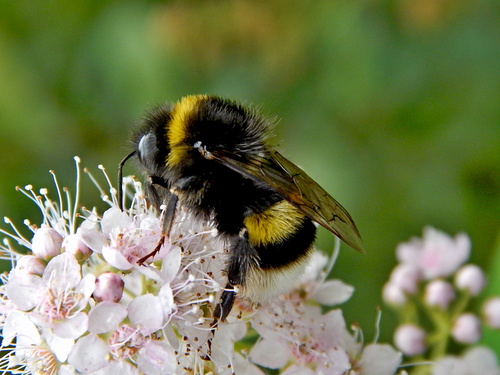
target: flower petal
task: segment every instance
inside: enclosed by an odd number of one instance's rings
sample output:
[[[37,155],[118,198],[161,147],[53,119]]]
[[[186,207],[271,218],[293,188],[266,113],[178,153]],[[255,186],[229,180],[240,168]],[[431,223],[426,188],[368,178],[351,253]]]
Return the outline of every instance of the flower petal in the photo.
[[[90,229],[82,227],[77,229],[77,233],[80,237],[83,243],[95,252],[98,253],[102,253],[102,248],[109,245],[109,242],[105,235],[102,232],[95,229]]]
[[[12,301],[17,307],[19,309],[23,311],[27,311],[32,309],[39,304],[40,304],[44,297],[43,291],[46,287],[41,277],[28,274],[29,275],[24,275],[10,279],[8,283],[5,287],[5,292],[10,301]]]
[[[292,364],[294,365],[289,366],[285,371],[280,374],[282,375],[317,375],[317,372],[313,370],[303,366],[296,364]]]
[[[402,360],[402,354],[396,351],[392,346],[385,344],[370,344],[364,348],[360,362],[360,365],[362,369],[361,374],[368,375],[391,375],[395,373]]]
[[[120,252],[114,248],[109,246],[104,246],[102,249],[102,254],[105,260],[112,266],[124,271],[132,269],[134,265],[130,263],[124,255]]]
[[[104,212],[101,223],[102,232],[109,238],[111,238],[111,234],[114,229],[118,228],[123,229],[121,228],[134,229],[134,224],[132,218],[124,212],[117,207],[113,207]]]
[[[181,264],[181,251],[179,247],[173,246],[165,257],[162,262],[162,267],[161,271],[162,273],[162,277],[165,283],[170,283],[174,279],[177,274]]]
[[[472,374],[475,370],[476,371],[481,374],[492,374],[496,375],[500,374],[500,370],[498,367],[497,359],[494,352],[490,349],[486,347],[479,347],[470,348],[464,356],[464,359],[467,364],[467,367]]]
[[[251,359],[257,364],[269,368],[274,369],[283,368],[290,359],[292,357],[289,349],[285,343],[281,342],[277,342],[273,340],[263,339],[255,344],[251,350],[250,355]]]
[[[249,359],[237,353],[234,353],[233,362],[232,360],[233,370],[233,374],[244,375],[265,375],[263,371],[259,369],[256,365],[252,364]],[[314,375],[314,373],[310,374]],[[308,374],[303,374],[306,375]]]
[[[68,363],[74,366],[76,370],[85,373],[100,370],[106,366],[106,357],[109,351],[109,346],[100,338],[94,335],[87,335],[78,340],[71,351],[68,358]]]
[[[43,335],[51,351],[55,355],[59,362],[63,363],[67,360],[68,356],[72,349],[75,341],[71,339],[62,338],[54,334],[50,329],[46,329],[43,333]]]
[[[177,359],[173,348],[164,342],[150,340],[143,345],[143,346],[139,351],[137,359],[137,364],[140,370],[146,375],[167,374],[174,374],[177,368]]]
[[[17,345],[38,345],[41,341],[41,336],[36,326],[29,318],[26,314],[15,310],[10,312],[9,312],[3,326],[2,337],[3,337],[2,344],[4,347],[11,343],[13,339],[17,336]]]
[[[54,327],[53,330],[56,335],[62,338],[71,339],[76,339],[83,335],[87,331],[88,325],[88,316],[85,312],[80,312],[69,318],[65,319]]]
[[[123,360],[114,360],[109,362],[107,366],[96,373],[91,374],[93,375],[140,375],[140,371],[133,365]]]
[[[47,282],[47,283],[51,289],[60,292],[74,288],[80,283],[81,278],[81,268],[73,254],[65,252],[53,258],[48,264],[43,274],[42,279]]]
[[[311,298],[322,305],[330,306],[337,305],[345,302],[350,299],[354,291],[354,287],[350,285],[346,284],[340,280],[329,280],[320,285],[320,286],[316,292]]]
[[[120,323],[128,315],[127,309],[120,305],[120,304],[109,301],[105,301],[98,304],[91,309],[89,313],[89,331],[95,334],[100,334],[113,331],[117,328]]]
[[[146,328],[149,332],[153,332],[161,328],[163,324],[163,309],[160,298],[151,294],[146,294],[138,297],[131,301],[128,307],[130,322],[134,325]]]
[[[171,314],[175,307],[172,289],[171,288],[169,284],[164,284],[161,288],[158,294],[158,296],[162,305],[164,315],[166,318]]]
[[[352,368],[349,356],[345,350],[341,347],[336,347],[331,349],[327,352],[328,360],[328,366],[322,364],[322,361],[319,361],[318,365],[317,372],[326,374],[337,375],[343,375],[347,373]]]

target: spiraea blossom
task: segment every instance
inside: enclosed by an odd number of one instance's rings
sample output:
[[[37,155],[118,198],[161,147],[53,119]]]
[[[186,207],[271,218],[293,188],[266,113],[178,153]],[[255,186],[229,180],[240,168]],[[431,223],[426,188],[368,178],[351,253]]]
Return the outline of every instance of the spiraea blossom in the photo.
[[[500,314],[500,297],[492,297],[483,305],[484,324],[481,320],[480,315],[474,311],[472,299],[479,296],[486,286],[486,276],[479,266],[466,263],[471,253],[471,242],[466,234],[458,234],[454,238],[431,227],[424,229],[423,238],[415,238],[398,246],[396,252],[399,263],[391,274],[382,294],[386,303],[390,305],[399,313],[400,323],[394,334],[394,344],[403,354],[414,362],[430,365],[415,370],[417,374],[462,374],[466,375],[485,374],[500,374],[500,370],[494,352],[477,344],[482,336],[483,324],[499,329],[498,318]],[[452,341],[455,348],[452,356],[447,352]]]
[[[103,213],[79,208],[77,199],[73,202],[67,189],[59,190],[55,176],[57,201],[52,200],[47,189],[36,192],[31,185],[19,190],[40,207],[44,221],[38,225],[25,222],[32,233],[31,237],[23,236],[14,223],[6,220],[11,227],[2,245],[2,258],[12,262],[12,271],[2,277],[0,309],[4,356],[0,363],[1,371],[14,374],[117,374],[121,375],[146,374],[265,374],[266,369],[280,369],[282,374],[355,374],[386,375],[397,373],[402,355],[390,345],[376,343],[364,345],[359,327],[349,328],[339,308],[324,313],[319,304],[335,306],[351,298],[354,288],[338,280],[326,280],[338,253],[329,258],[318,252],[293,291],[257,306],[238,300],[227,320],[214,327],[213,312],[225,285],[224,263],[227,256],[227,244],[221,241],[211,223],[196,222],[185,210],[179,209],[170,237],[157,254],[139,266],[138,261],[154,249],[160,237],[160,215],[146,203],[140,182],[126,177],[124,184],[129,203],[123,212],[118,207],[115,191],[108,180],[110,195],[101,189],[102,199],[110,205]]]

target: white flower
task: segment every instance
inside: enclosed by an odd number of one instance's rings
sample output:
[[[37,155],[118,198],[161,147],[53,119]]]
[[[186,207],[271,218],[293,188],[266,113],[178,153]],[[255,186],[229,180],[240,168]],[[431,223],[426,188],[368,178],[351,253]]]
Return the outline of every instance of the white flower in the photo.
[[[326,280],[338,254],[338,245],[331,259],[317,252],[298,286],[288,294],[255,306],[238,299],[227,320],[213,327],[213,312],[227,282],[224,272],[227,255],[227,243],[220,239],[211,224],[197,221],[182,208],[178,208],[169,240],[161,246],[160,251],[141,265],[136,263],[157,247],[161,232],[159,214],[146,203],[141,184],[128,177],[123,187],[132,201],[129,210],[121,211],[116,204],[115,191],[110,185],[111,198],[100,188],[102,197],[111,207],[100,216],[96,210],[84,211],[85,220],[77,226],[77,201],[66,208],[70,193],[58,190],[58,196],[67,198],[58,202],[51,201],[45,188],[40,191],[41,197],[34,193],[31,185],[22,191],[42,210],[44,221],[39,229],[29,224],[34,234],[33,243],[21,236],[11,222],[14,240],[28,249],[29,255],[20,255],[8,244],[2,247],[14,264],[0,289],[0,323],[3,329],[2,348],[8,352],[0,363],[0,370],[5,372],[46,373],[64,375],[87,373],[94,375],[182,374],[186,373],[224,375],[263,375],[257,364],[270,368],[280,368],[289,375],[296,370],[303,374],[368,374],[368,368],[376,369],[375,375],[392,374],[400,362],[400,355],[386,346],[377,344],[364,346],[357,333],[353,334],[347,330],[341,309],[324,313],[318,303],[331,306],[343,303],[351,297],[354,288],[338,280]],[[261,335],[255,344],[248,344],[247,331],[250,325]],[[247,348],[246,352],[235,350],[237,341]]]
[[[137,264],[138,260],[147,255],[155,248],[161,231],[158,218],[148,214],[138,215],[133,217],[115,207],[106,211],[103,215],[101,226],[102,231],[110,243],[102,247],[102,254],[105,260],[111,265],[121,270],[127,271],[135,267],[142,268]],[[164,257],[168,248],[163,246],[161,251],[147,262],[153,262]],[[155,225],[151,225],[153,221]]]
[[[345,363],[345,366],[340,366],[338,374],[341,374],[350,368],[349,358],[341,346],[342,339],[347,332],[341,310],[333,310],[323,315],[319,307],[305,305],[302,294],[292,294],[275,299],[262,306],[256,313],[251,322],[253,327],[262,337],[262,341],[258,342],[252,350],[250,356],[255,363],[274,368],[280,367],[286,363],[286,359],[293,358],[296,362],[306,366],[312,363],[325,367],[339,366],[339,363]],[[266,347],[273,345],[276,356],[270,357]],[[339,355],[344,356],[345,361],[339,361]]]
[[[471,245],[469,237],[464,234],[459,234],[453,239],[445,233],[430,227],[426,227],[424,231],[422,239],[413,239],[412,241],[398,245],[397,252],[398,259],[401,263],[416,267],[420,270],[425,279],[427,280],[439,277],[446,277],[451,275],[469,258]]]
[[[253,317],[251,321],[253,328],[260,334],[261,338],[254,346],[250,353],[251,360],[260,365],[271,368],[281,368],[292,359],[295,364],[294,371],[303,371],[307,374],[307,369],[314,368],[316,373],[335,374],[343,374],[351,368],[351,359],[342,346],[342,342],[345,336],[349,336],[341,310],[333,310],[323,315],[319,306],[311,306],[304,303],[307,298],[324,300],[331,302],[341,302],[353,292],[349,287],[336,281],[324,282],[323,270],[327,263],[327,257],[313,257],[301,284],[297,290],[263,304]],[[337,289],[340,296],[327,296],[326,292],[336,293]],[[292,373],[290,369],[284,373]]]

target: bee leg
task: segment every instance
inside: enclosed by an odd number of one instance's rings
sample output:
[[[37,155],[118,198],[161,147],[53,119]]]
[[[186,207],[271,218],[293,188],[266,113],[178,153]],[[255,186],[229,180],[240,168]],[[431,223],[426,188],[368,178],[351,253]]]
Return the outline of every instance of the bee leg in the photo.
[[[208,360],[211,356],[212,350],[212,339],[215,334],[216,329],[219,321],[225,321],[234,304],[236,293],[234,290],[234,286],[228,283],[225,288],[221,297],[220,301],[217,305],[214,311],[213,316],[213,320],[211,324],[211,329],[212,337],[207,341],[208,347],[207,356]]]
[[[234,304],[235,299],[236,295],[233,285],[228,283],[225,288],[222,294],[220,301],[217,305],[213,313],[214,317],[212,324],[213,327],[216,326],[219,320],[223,321],[226,319]]]
[[[246,276],[248,269],[258,261],[258,255],[255,249],[250,243],[248,239],[248,230],[244,227],[240,232],[240,233],[231,249],[231,256],[230,258],[227,272],[228,276],[228,282],[222,295],[219,303],[214,310],[214,320],[212,324],[212,328],[216,326],[219,320],[224,322],[232,309],[236,297],[236,293],[234,287],[238,285],[244,285]]]
[[[140,265],[143,265],[150,257],[154,257],[160,250],[160,248],[164,245],[165,241],[169,236],[175,216],[176,209],[178,200],[178,196],[174,192],[169,195],[168,201],[166,201],[166,208],[162,217],[161,222],[162,229],[160,238],[155,248],[152,252],[141,258],[136,262]]]

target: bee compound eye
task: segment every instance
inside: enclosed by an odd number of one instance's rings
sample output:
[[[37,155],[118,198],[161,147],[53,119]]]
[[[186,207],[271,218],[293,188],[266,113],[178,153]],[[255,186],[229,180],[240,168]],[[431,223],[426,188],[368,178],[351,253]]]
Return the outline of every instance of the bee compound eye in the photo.
[[[148,133],[141,138],[138,143],[137,148],[139,160],[144,164],[148,164],[152,160],[153,160],[155,156],[158,152],[158,148],[156,142],[156,136],[152,133]]]

